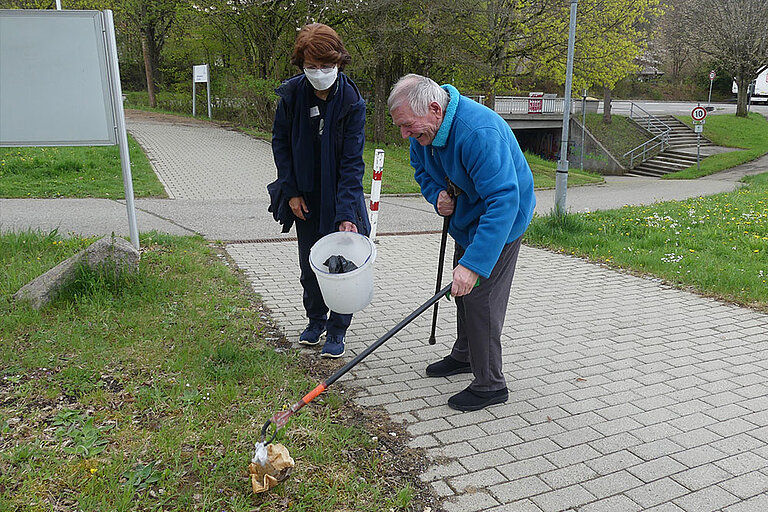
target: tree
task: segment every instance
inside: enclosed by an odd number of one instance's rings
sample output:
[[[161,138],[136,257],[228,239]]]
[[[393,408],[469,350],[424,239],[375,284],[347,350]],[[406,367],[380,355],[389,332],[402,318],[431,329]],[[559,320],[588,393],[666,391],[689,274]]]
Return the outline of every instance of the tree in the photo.
[[[666,0],[665,13],[659,20],[657,37],[651,43],[659,58],[667,63],[670,80],[680,86],[683,82],[683,74],[693,61],[698,52],[695,46],[691,44],[690,38],[685,30],[681,30],[690,11],[693,7],[693,0]]]
[[[467,8],[472,14],[463,25],[463,45],[458,47],[457,58],[461,75],[468,83],[480,88],[492,104],[497,90],[513,88],[513,81],[524,75],[531,75],[532,67],[527,68],[520,64],[552,49],[559,44],[548,39],[543,35],[550,33],[551,21],[550,14],[556,10],[557,0],[484,0],[475,2]]]
[[[747,117],[747,92],[749,85],[768,64],[768,31],[765,24],[768,19],[768,2],[764,0],[695,0],[695,7],[688,12],[685,25],[688,29],[689,37],[700,47],[702,52],[712,57],[720,67],[733,77],[738,87],[736,117]]]
[[[372,84],[373,98],[372,140],[380,142],[386,141],[387,108],[386,103],[390,89],[396,80],[406,72],[414,72],[429,76],[439,82],[446,78],[451,67],[451,46],[462,44],[452,37],[455,33],[456,21],[462,12],[460,0],[437,0],[421,5],[405,0],[369,0],[348,11],[348,15],[342,24],[345,42],[349,50],[355,54],[353,69],[359,72],[361,81]]]
[[[313,2],[304,2],[296,0],[269,0],[263,1],[241,0],[205,0],[194,5],[209,24],[215,28],[223,46],[229,54],[222,59],[227,65],[246,73],[253,73],[260,78],[281,78],[285,74],[291,72],[289,64],[290,52],[297,30],[323,12],[324,7]]]
[[[156,108],[155,89],[156,82],[159,78],[159,71],[161,52],[163,47],[176,18],[177,11],[180,7],[182,0],[123,0],[114,2],[114,8],[117,14],[116,20],[121,19],[126,28],[132,28],[138,32],[140,39],[150,106]]]
[[[646,49],[651,34],[650,21],[661,15],[660,0],[581,0],[578,5],[576,41],[573,80],[574,91],[599,85],[604,90],[604,121],[610,123],[611,92],[616,83],[638,69],[635,61]],[[554,79],[559,83],[565,83],[567,39],[569,18],[568,6],[563,5],[552,23],[548,37],[558,40],[560,44],[550,49],[542,55],[536,67],[542,75]]]

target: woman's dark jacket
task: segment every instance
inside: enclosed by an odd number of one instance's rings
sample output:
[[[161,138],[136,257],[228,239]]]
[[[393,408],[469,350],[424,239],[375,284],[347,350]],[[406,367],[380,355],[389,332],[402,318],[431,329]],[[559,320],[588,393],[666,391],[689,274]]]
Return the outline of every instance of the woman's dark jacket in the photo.
[[[278,179],[267,187],[272,200],[269,210],[277,221],[283,225],[282,232],[288,232],[295,218],[287,203],[290,198],[297,196],[306,196],[320,186],[319,229],[323,235],[336,231],[340,222],[350,221],[356,224],[359,232],[366,235],[370,234],[370,228],[362,185],[364,170],[363,152],[364,144],[365,103],[356,86],[345,74],[339,73],[337,82],[332,87],[338,87],[328,103],[321,142],[320,184],[314,183],[314,155],[313,136],[309,115],[310,95],[315,92],[302,73],[283,82],[276,91],[280,98],[273,124],[272,148],[278,175]]]

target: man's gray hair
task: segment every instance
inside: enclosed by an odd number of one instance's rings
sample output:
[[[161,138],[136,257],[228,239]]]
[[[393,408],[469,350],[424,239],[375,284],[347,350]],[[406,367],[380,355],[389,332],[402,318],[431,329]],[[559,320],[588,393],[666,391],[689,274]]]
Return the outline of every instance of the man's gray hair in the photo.
[[[445,111],[448,105],[450,98],[449,93],[443,89],[434,81],[430,78],[415,74],[407,74],[399,79],[393,87],[388,99],[388,107],[390,112],[407,103],[415,116],[425,116],[428,112],[430,103],[435,102],[441,105],[442,110]]]

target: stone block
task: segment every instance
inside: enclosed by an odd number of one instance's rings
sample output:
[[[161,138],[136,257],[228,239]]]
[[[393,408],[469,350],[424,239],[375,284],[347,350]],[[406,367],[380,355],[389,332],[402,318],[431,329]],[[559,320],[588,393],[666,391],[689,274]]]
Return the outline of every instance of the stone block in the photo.
[[[35,309],[39,309],[53,300],[60,291],[72,283],[77,278],[77,271],[82,264],[98,271],[113,272],[117,274],[137,272],[140,258],[140,253],[131,243],[122,238],[112,236],[102,238],[33,280],[22,287],[13,295],[14,300],[21,302],[27,302]]]

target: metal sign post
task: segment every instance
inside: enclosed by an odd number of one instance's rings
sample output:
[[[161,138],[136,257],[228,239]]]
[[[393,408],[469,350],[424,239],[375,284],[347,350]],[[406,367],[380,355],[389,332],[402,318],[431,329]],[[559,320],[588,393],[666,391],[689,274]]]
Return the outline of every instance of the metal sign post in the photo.
[[[571,95],[575,39],[577,8],[578,0],[570,0],[570,20],[568,44],[568,52],[566,66],[566,77],[562,134],[561,149],[561,155],[557,165],[555,184],[555,212],[558,217],[567,213],[567,183],[569,163],[567,159],[568,141],[569,141],[568,132],[570,119]]]
[[[104,10],[104,14],[106,25],[106,37],[109,65],[111,69],[110,77],[112,84],[113,104],[116,111],[116,128],[123,178],[127,212],[128,214],[130,239],[136,250],[140,249],[136,217],[129,150],[122,98],[122,94],[118,61],[117,45],[115,35],[113,14],[111,10]]]
[[[694,129],[697,135],[697,171],[700,171],[700,143],[701,135],[707,114],[707,110],[699,105],[692,109],[691,116],[694,123]]]
[[[708,104],[711,108],[711,95],[713,82],[716,76],[716,74],[715,70],[711,70],[709,74],[710,84],[709,91]]]
[[[584,154],[585,150],[584,146],[585,142],[585,133],[586,111],[586,101],[588,90],[584,88],[582,95],[582,113],[581,148],[581,153],[580,170],[583,171]]]
[[[207,97],[208,117],[211,118],[211,106],[209,68],[208,63],[203,65],[195,65],[193,68],[193,96],[192,100],[193,112],[193,117],[196,116],[196,83],[200,83],[205,82],[207,86]]]

